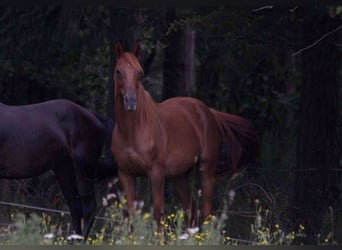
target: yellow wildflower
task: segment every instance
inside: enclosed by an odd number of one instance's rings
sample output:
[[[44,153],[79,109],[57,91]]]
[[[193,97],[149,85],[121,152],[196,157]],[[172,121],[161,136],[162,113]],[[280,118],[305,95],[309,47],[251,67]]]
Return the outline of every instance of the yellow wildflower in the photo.
[[[150,218],[150,214],[148,213],[144,213],[143,218],[145,220],[149,219]]]

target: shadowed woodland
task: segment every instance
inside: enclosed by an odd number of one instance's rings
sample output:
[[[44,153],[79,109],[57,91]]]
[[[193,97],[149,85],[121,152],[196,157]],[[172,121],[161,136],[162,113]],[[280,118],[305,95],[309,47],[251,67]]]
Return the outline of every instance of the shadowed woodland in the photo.
[[[251,121],[255,126],[260,137],[260,149],[258,161],[232,181],[221,179],[216,181],[213,205],[218,212],[224,208],[228,216],[225,230],[238,239],[250,239],[250,226],[256,220],[255,213],[256,202],[263,211],[262,222],[272,227],[281,227],[291,231],[302,225],[305,229],[303,243],[312,244],[322,243],[337,244],[342,242],[341,159],[341,65],[342,7],[322,6],[305,7],[296,6],[280,7],[276,6],[235,8],[226,6],[170,9],[172,8],[121,8],[100,6],[95,8],[45,7],[0,8],[0,102],[9,105],[23,105],[61,98],[71,100],[86,108],[115,120],[113,79],[115,60],[114,45],[119,40],[126,51],[131,51],[136,41],[140,41],[142,49],[140,59],[144,72],[144,86],[158,102],[174,96],[191,96],[218,110],[238,115]],[[49,172],[41,176],[24,180],[0,180],[0,201],[64,210],[68,209],[53,174]],[[0,209],[0,227],[8,227],[17,212],[29,213],[35,210],[1,204]],[[145,201],[145,207],[149,211],[152,197],[145,187],[151,188],[146,179],[142,178],[138,180],[137,196]],[[179,208],[171,182],[166,182],[166,214]],[[106,195],[108,181],[117,178],[113,175],[106,178],[98,178],[96,186],[98,203],[102,204],[102,197]],[[192,181],[193,195],[200,200],[197,174],[194,170]],[[101,158],[106,161],[111,161],[109,137]]]

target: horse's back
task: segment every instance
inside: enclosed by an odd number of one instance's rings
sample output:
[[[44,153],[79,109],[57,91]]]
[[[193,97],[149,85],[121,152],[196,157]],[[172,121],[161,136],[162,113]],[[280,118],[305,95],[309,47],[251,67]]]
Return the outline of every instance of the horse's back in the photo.
[[[97,158],[98,154],[91,154],[95,151],[97,151],[101,148],[104,141],[105,131],[104,124],[91,112],[71,101],[63,99],[53,100],[44,103],[46,105],[51,107],[51,108],[49,113],[56,122],[58,129],[62,130],[65,137],[67,137],[69,145],[72,149],[75,158]]]
[[[209,107],[199,100],[191,97],[175,97],[166,100],[160,104],[160,108],[162,109],[168,120],[175,119],[180,123],[179,125],[184,122],[190,122],[195,129],[201,129],[198,132],[202,133],[205,129],[206,130],[216,129],[217,125],[215,118],[209,108]]]
[[[21,106],[17,106],[18,111],[21,110],[20,116],[30,116],[31,120],[37,121],[49,128],[52,132],[61,133],[70,144],[80,141],[80,142],[85,140],[92,141],[98,136],[102,135],[104,130],[104,126],[94,114],[77,104],[69,100],[63,99],[57,99],[55,100],[51,100],[35,104]],[[41,129],[36,123],[37,126],[35,130]]]
[[[30,177],[44,172],[66,159],[70,159],[74,153],[78,157],[91,153],[94,147],[101,147],[100,143],[103,143],[103,129],[102,125],[91,112],[68,100],[52,100],[47,102],[18,106],[14,106],[0,105],[0,117],[1,121],[0,128],[0,156],[1,160],[0,167],[0,177],[11,178],[17,178]]]

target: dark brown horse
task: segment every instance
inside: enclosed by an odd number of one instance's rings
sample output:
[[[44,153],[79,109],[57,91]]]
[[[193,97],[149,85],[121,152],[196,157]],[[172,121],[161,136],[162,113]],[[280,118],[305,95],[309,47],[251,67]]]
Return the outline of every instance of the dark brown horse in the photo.
[[[117,61],[114,73],[115,91],[115,106],[116,124],[112,138],[112,153],[118,165],[119,178],[127,198],[128,209],[132,212],[135,197],[134,180],[136,176],[148,176],[151,182],[154,211],[154,217],[159,223],[162,218],[164,211],[164,185],[166,176],[172,177],[177,183],[176,188],[183,207],[187,211],[190,207],[190,194],[183,179],[185,173],[194,166],[198,168],[200,173],[203,201],[202,218],[206,219],[211,212],[211,201],[213,194],[213,187],[215,178],[218,174],[231,175],[244,165],[256,159],[258,144],[258,137],[254,128],[250,122],[240,117],[210,109],[202,102],[196,99],[188,97],[178,97],[169,99],[161,103],[156,103],[142,85],[142,80],[144,75],[143,70],[138,60],[140,46],[137,42],[133,53],[124,52],[120,44],[115,47]],[[228,145],[229,155],[223,161],[219,158],[222,144]]]
[[[68,204],[71,213],[73,229],[77,234],[82,234],[81,220],[84,219],[83,236],[88,235],[96,210],[96,203],[94,189],[94,176],[99,157],[103,147],[106,131],[105,119],[101,120],[95,114],[68,100],[53,100],[36,104],[20,106],[10,106],[0,103],[0,178],[6,178],[13,179],[34,177],[50,170],[54,172],[62,192]]]

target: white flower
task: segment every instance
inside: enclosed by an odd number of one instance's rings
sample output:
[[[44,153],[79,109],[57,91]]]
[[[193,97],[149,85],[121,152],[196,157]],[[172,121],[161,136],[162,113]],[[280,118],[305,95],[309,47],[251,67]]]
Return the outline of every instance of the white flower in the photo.
[[[234,202],[235,194],[236,194],[234,190],[230,190],[228,194],[229,202],[229,204],[232,204],[233,200]]]
[[[104,206],[108,206],[108,202],[106,198],[103,197],[102,202],[103,207]]]
[[[195,227],[193,228],[189,228],[187,229],[190,234],[195,234],[199,232],[199,227]]]
[[[50,234],[45,234],[44,237],[46,239],[53,239],[54,238],[54,234],[52,233],[48,233]]]
[[[138,201],[136,199],[135,201],[134,199],[133,204],[134,209],[137,209],[138,205]]]
[[[108,193],[106,197],[107,201],[108,201],[112,199],[113,199],[117,198],[116,194],[112,193],[109,194]]]
[[[185,233],[181,235],[178,237],[178,239],[183,240],[187,240],[189,238],[189,234]]]
[[[69,236],[68,235],[67,240],[80,240],[84,238],[84,237],[78,234],[73,234]]]
[[[202,190],[200,189],[198,189],[198,197],[201,197],[202,195]]]

